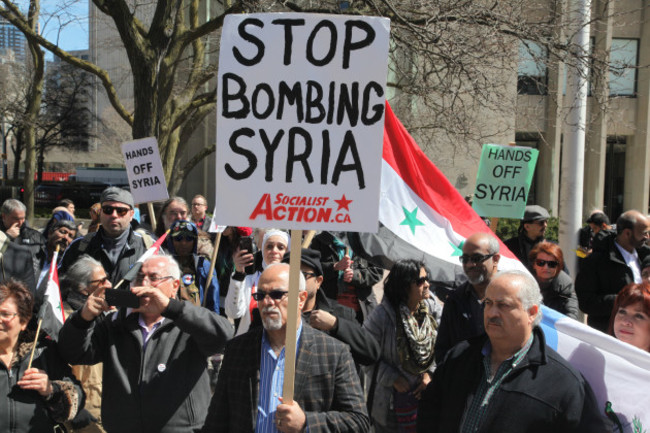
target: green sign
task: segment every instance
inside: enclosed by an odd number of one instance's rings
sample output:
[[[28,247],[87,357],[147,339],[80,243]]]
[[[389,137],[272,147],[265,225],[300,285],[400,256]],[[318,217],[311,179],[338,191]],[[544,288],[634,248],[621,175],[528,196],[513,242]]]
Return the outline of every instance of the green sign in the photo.
[[[532,180],[538,156],[538,150],[527,147],[507,146],[486,143],[483,147],[478,171],[475,191],[473,201],[473,208],[481,217],[515,218],[519,219],[523,217],[529,190]]]

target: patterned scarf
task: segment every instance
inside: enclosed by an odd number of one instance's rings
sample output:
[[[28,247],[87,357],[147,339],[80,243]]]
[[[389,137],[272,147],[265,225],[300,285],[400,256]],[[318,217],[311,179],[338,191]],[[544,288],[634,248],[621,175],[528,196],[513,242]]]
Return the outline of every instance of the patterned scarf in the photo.
[[[434,349],[434,345],[437,333],[437,326],[435,320],[429,311],[426,303],[421,301],[413,315],[405,304],[401,303],[399,307],[399,313],[400,319],[397,328],[397,348],[402,368],[407,372],[417,376],[428,369],[431,365],[433,361]]]

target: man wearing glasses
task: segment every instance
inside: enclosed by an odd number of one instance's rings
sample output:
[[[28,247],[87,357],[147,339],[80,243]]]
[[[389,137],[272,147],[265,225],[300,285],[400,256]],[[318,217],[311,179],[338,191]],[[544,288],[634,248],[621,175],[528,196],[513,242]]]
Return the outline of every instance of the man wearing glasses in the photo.
[[[202,230],[207,232],[211,223],[211,218],[207,216],[207,212],[208,206],[207,201],[205,197],[201,195],[195,195],[191,202],[191,221],[196,225],[199,230]]]
[[[99,261],[106,271],[113,286],[117,284],[144,252],[147,248],[143,235],[131,229],[131,223],[134,213],[134,201],[130,192],[117,187],[109,187],[103,191],[100,200],[101,207],[100,218],[101,225],[98,231],[87,235],[72,242],[63,255],[59,269],[59,274],[64,274],[70,266],[80,258],[83,254],[87,254]]]
[[[139,307],[135,309],[123,307],[102,321],[93,320],[110,308],[105,299],[105,289],[100,289],[89,296],[82,309],[68,318],[60,334],[59,343],[62,356],[70,363],[90,365],[103,361],[102,422],[108,432],[184,432],[197,431],[204,421],[211,395],[207,365],[207,358],[222,350],[226,340],[235,333],[228,320],[208,310],[177,299],[180,282],[180,268],[170,256],[154,256],[144,262],[136,278],[131,284],[131,292],[139,298]]]
[[[211,402],[203,432],[271,432],[296,433],[304,431],[317,432],[329,431],[362,433],[368,431],[369,423],[364,398],[350,352],[346,345],[312,328],[298,320],[294,402],[288,405],[281,401],[283,387],[288,296],[289,264],[277,263],[268,266],[260,276],[258,290],[254,293],[264,328],[254,328],[232,340],[227,345],[215,392]],[[298,309],[302,308],[307,298],[304,275],[300,274]]]
[[[459,258],[468,280],[449,295],[445,302],[436,340],[434,353],[437,363],[442,361],[447,351],[460,342],[484,333],[482,300],[485,296],[486,288],[496,274],[500,258],[498,241],[493,235],[486,233],[477,233],[467,238],[462,247],[463,254]]]

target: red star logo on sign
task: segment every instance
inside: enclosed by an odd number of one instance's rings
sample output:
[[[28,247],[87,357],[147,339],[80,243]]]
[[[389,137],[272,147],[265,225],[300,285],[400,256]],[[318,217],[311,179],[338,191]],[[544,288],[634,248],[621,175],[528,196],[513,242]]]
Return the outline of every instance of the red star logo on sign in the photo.
[[[345,195],[344,194],[341,199],[337,200],[333,200],[338,204],[338,208],[337,211],[343,209],[347,210],[348,212],[350,211],[349,206],[349,204],[353,201],[351,200],[346,199]]]

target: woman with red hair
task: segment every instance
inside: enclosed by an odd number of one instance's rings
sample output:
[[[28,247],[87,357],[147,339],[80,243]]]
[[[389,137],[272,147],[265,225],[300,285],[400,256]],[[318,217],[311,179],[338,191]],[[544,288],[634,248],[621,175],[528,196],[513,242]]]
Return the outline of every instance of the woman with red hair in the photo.
[[[614,305],[610,319],[609,330],[609,334],[614,336],[618,339],[646,351],[650,352],[650,283],[644,282],[639,284],[633,283],[627,285],[620,291],[615,300]]]
[[[529,254],[529,261],[531,265],[533,273],[539,285],[543,298],[544,305],[577,320],[579,311],[577,297],[574,288],[573,280],[563,270],[564,266],[563,255],[562,251],[558,245],[547,241],[542,241],[535,245]]]

